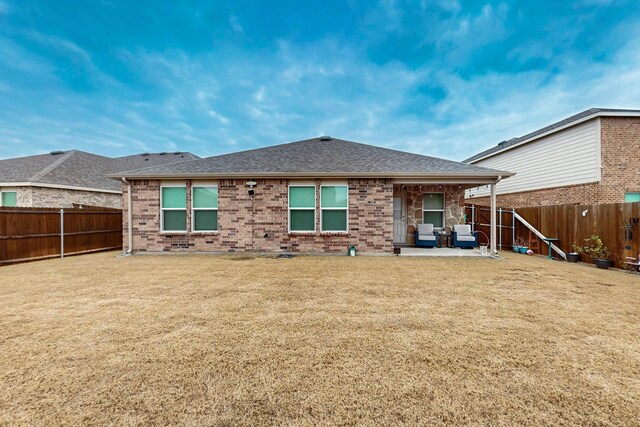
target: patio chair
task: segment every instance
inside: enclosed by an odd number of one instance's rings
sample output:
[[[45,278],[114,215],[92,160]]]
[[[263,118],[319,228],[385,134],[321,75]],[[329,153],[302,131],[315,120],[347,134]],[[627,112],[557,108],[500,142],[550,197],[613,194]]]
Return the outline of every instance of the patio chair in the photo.
[[[473,248],[478,246],[478,240],[477,231],[472,233],[470,225],[462,224],[454,225],[454,229],[452,233],[452,246],[462,248]]]
[[[433,228],[433,224],[418,224],[415,234],[415,243],[417,247],[429,247],[431,248],[436,247],[437,241],[437,236],[434,232]]]
[[[636,274],[640,274],[640,255],[638,255],[638,258],[626,257],[625,265],[625,269],[635,272]]]

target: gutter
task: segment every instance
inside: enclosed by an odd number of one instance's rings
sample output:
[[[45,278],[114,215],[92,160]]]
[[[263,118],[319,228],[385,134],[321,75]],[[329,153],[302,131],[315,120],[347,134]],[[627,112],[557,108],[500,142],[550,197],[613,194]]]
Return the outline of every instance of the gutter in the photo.
[[[446,178],[465,179],[492,179],[498,177],[508,177],[516,174],[505,171],[491,170],[484,172],[462,173],[447,172],[445,173],[423,173],[425,174],[414,173],[381,172],[373,174],[370,172],[315,172],[311,173],[301,172],[265,172],[259,173],[251,172],[229,173],[204,173],[200,172],[162,173],[133,175],[128,175],[128,178],[143,179],[201,179],[205,178],[220,179],[230,179],[251,177],[252,178],[280,178],[284,179],[299,178],[377,178],[400,179],[428,179],[437,180]],[[123,175],[106,175],[111,178],[123,178]]]
[[[128,186],[127,193],[127,215],[128,237],[128,247],[124,254],[127,255],[131,255],[133,250],[132,221],[132,187],[131,182],[124,177],[122,177],[122,182]]]

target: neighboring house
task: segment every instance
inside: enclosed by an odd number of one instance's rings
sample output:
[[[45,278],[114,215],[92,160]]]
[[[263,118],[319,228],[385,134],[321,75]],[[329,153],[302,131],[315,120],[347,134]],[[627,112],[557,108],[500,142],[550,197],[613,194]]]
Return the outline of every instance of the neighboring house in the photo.
[[[627,110],[594,108],[587,110],[524,136],[501,142],[496,146],[475,155],[464,162],[488,168],[507,169],[516,173],[514,177],[497,185],[496,189],[499,206],[511,208],[568,204],[596,204],[640,201],[640,110]],[[485,186],[467,190],[467,202],[482,205],[489,205],[488,190]]]
[[[223,251],[291,252],[346,252],[349,245],[355,245],[359,251],[374,253],[391,253],[395,244],[411,244],[415,225],[424,222],[433,223],[437,229],[464,222],[464,190],[481,184],[491,184],[513,174],[457,162],[326,137],[319,138],[112,175],[116,179],[125,178],[130,186],[123,187],[125,228],[124,245],[133,252],[190,251],[216,252]]]
[[[85,205],[118,208],[122,207],[121,185],[106,175],[132,169],[195,159],[200,158],[190,153],[161,153],[153,154],[147,153],[115,158],[111,158],[75,150],[68,151],[55,151],[47,154],[0,160],[0,206],[37,207],[61,208],[76,205]]]

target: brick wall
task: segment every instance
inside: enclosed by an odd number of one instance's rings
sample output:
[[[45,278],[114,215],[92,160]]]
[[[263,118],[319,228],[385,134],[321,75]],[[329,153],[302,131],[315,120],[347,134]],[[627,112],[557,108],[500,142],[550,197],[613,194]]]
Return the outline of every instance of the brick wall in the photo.
[[[602,169],[600,182],[515,193],[497,195],[498,206],[511,208],[568,204],[591,204],[622,203],[626,192],[640,192],[640,125],[640,117],[601,117],[601,155]],[[481,205],[490,205],[490,197],[468,198],[467,203]]]
[[[16,191],[17,207],[40,207],[63,208],[71,207],[75,204],[79,204],[93,206],[97,206],[120,209],[122,205],[122,196],[118,194],[63,189],[40,187],[7,187]]]
[[[218,185],[218,231],[214,233],[160,233],[160,180],[143,180],[133,181],[132,199],[133,203],[133,252],[190,251],[215,252],[238,251],[275,252],[346,252],[348,246],[354,244],[361,252],[380,253],[390,253],[393,249],[392,203],[393,191],[392,181],[384,179],[349,179],[349,192],[348,233],[320,233],[320,214],[316,214],[316,232],[312,234],[288,233],[288,180],[257,180],[256,195],[252,198],[247,194],[246,179],[238,180],[219,180]],[[124,245],[127,246],[127,217],[126,206],[127,194],[125,186],[123,193],[124,209],[123,213]],[[187,206],[190,206],[191,181],[187,181]],[[187,209],[187,229],[191,230],[191,212]]]

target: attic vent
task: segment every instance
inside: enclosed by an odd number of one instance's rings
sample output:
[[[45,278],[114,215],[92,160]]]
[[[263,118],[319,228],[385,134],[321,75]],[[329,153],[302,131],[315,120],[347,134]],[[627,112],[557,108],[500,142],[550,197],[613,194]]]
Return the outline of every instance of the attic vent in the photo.
[[[162,155],[160,156],[165,155],[168,153],[166,152],[160,152],[159,155]]]
[[[506,144],[507,141],[505,140],[500,142],[499,141],[498,146],[504,146],[502,145]]]
[[[57,155],[64,154],[64,151],[58,150],[56,151],[54,151],[50,152],[50,155]]]
[[[150,155],[150,153],[142,153],[141,156],[145,157]]]
[[[332,139],[332,137],[328,136],[322,136],[318,139],[320,139],[320,141],[331,141]]]
[[[179,150],[178,152],[175,152],[172,154],[177,155],[182,154]]]

